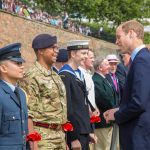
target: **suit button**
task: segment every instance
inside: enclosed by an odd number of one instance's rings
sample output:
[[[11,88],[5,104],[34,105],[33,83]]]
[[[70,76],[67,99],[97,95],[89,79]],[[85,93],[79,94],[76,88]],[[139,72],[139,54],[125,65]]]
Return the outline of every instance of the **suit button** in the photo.
[[[12,118],[15,119],[14,115]]]

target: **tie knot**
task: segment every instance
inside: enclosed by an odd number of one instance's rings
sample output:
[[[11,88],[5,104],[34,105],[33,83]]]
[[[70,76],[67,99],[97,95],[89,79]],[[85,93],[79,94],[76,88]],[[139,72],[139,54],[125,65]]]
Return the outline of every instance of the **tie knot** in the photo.
[[[17,94],[19,93],[19,88],[17,87],[15,87],[14,93]]]
[[[115,73],[111,73],[112,76],[115,77]]]

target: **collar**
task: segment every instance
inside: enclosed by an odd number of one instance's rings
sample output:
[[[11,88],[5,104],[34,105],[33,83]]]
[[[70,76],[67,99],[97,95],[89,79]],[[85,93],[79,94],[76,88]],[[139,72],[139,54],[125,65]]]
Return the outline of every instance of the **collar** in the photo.
[[[15,91],[15,88],[15,87],[17,87],[12,84],[4,80],[1,80],[8,85],[13,92]]]
[[[60,70],[58,74],[59,74],[63,72],[67,72],[73,75],[77,78],[81,79],[82,80],[83,79],[83,75],[79,69],[75,70],[72,69],[70,65],[66,64],[60,69]]]
[[[52,66],[51,69],[56,72],[58,73],[59,72],[59,68],[58,70],[55,66]]]
[[[79,67],[79,68],[83,74],[88,74],[86,73],[91,74],[90,70],[87,70],[80,66]]]
[[[58,74],[59,74],[63,72],[67,72],[75,76],[76,76],[75,71],[69,66],[71,65],[66,64],[59,70]]]
[[[145,45],[143,44],[139,46],[140,47],[135,48],[131,55],[131,60],[133,61],[137,54],[141,49],[145,47]]]
[[[99,72],[95,72],[104,78],[107,78],[101,73]]]
[[[81,79],[79,80],[84,81],[84,74],[80,71],[82,70],[79,69],[75,70],[75,73],[78,79]]]

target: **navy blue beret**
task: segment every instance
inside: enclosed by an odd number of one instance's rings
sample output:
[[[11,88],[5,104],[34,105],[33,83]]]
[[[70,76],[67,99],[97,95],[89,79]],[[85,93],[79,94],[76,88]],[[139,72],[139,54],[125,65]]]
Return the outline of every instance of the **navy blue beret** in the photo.
[[[40,34],[36,36],[33,40],[32,44],[32,48],[36,50],[38,49],[42,49],[50,47],[55,44],[57,43],[57,37],[56,36],[52,36],[49,34]]]
[[[10,60],[18,62],[25,62],[23,58],[22,59],[20,51],[21,47],[21,43],[12,43],[14,44],[10,44],[4,47],[0,48],[0,61],[6,60]]]
[[[56,62],[67,62],[68,60],[68,54],[67,49],[59,49],[59,51]]]

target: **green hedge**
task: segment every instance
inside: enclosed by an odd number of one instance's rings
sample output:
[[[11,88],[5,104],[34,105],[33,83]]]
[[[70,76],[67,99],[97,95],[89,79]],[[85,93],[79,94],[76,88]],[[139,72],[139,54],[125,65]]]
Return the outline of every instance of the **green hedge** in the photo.
[[[115,37],[115,28],[109,28],[107,24],[90,23],[80,23],[85,26],[89,26],[91,29],[93,33],[96,33],[93,35],[91,35],[97,38],[99,38],[103,40],[110,41],[108,42],[112,42],[114,43],[116,38]],[[146,44],[150,44],[150,33],[145,33],[144,39],[144,43]],[[102,25],[103,29],[104,32],[100,35],[102,36],[98,36],[98,33],[99,29]]]

